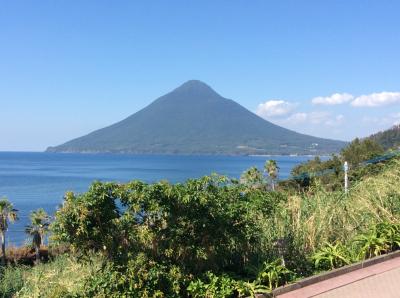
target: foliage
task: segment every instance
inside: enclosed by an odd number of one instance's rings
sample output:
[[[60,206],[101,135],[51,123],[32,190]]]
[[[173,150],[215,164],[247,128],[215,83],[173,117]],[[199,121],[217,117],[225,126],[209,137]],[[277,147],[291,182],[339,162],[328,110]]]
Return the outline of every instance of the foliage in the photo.
[[[382,131],[372,135],[369,138],[375,141],[381,145],[385,150],[398,147],[400,146],[400,125],[394,125],[393,127],[385,131]]]
[[[384,153],[383,148],[371,138],[361,140],[357,138],[342,149],[340,155],[332,155],[330,159],[323,161],[317,155],[314,159],[296,166],[291,170],[292,179],[296,184],[299,189],[307,189],[318,181],[322,185],[329,191],[334,191],[342,189],[343,185],[344,177],[343,165],[346,160],[350,166],[349,182],[352,183],[359,181],[368,175],[377,174],[382,171],[382,165],[381,163],[359,166],[365,161]],[[286,182],[280,184],[287,186],[288,187],[294,187],[290,184]]]
[[[225,275],[217,276],[211,272],[206,272],[206,280],[205,282],[199,279],[191,282],[187,289],[193,298],[208,297],[206,298],[219,297],[223,298],[226,297],[232,297],[235,291],[235,281],[229,277]]]
[[[240,178],[240,183],[246,186],[246,188],[255,189],[265,189],[266,185],[262,172],[255,167],[252,167],[243,172]]]
[[[100,260],[96,255],[91,255],[91,263],[81,264],[76,258],[66,255],[56,257],[52,262],[47,263],[43,263],[33,267],[23,266],[24,265],[0,267],[0,297],[52,298],[79,297],[83,292],[85,280],[91,276],[99,268]]]
[[[13,206],[9,200],[5,198],[1,198],[3,199],[0,199],[0,234],[1,238],[2,254],[2,263],[5,264],[6,262],[5,238],[5,234],[8,229],[9,222],[13,222],[17,220],[18,220],[17,211],[17,210],[13,208]]]
[[[124,185],[96,183],[83,195],[70,195],[65,204],[57,213],[54,231],[55,238],[69,243],[84,254],[92,249],[103,252],[111,261],[87,284],[86,290],[89,295],[123,295],[184,295],[188,283],[192,280],[188,289],[194,294],[221,291],[221,295],[239,295],[246,292],[248,296],[258,287],[266,286],[270,289],[291,280],[295,274],[303,276],[311,273],[313,266],[309,260],[309,256],[318,270],[339,267],[355,259],[352,248],[341,244],[351,242],[354,237],[383,222],[394,222],[400,218],[400,190],[396,186],[400,181],[399,161],[393,161],[373,177],[367,178],[352,187],[349,194],[345,195],[340,191],[329,191],[317,184],[311,185],[308,192],[289,194],[278,192],[266,192],[265,188],[253,187],[249,184],[235,183],[224,177],[212,176],[173,185],[166,182],[151,184],[135,181]],[[168,278],[172,269],[179,273],[175,280],[179,285],[175,293]],[[247,179],[253,183],[261,176],[253,169]],[[252,269],[264,264],[261,273]],[[208,270],[214,274],[201,278]],[[396,247],[397,239],[387,246]],[[158,280],[164,280],[163,284],[168,286],[163,288]],[[145,263],[152,264],[150,269]]]
[[[260,284],[258,280],[251,282],[243,280],[239,280],[237,281],[236,282],[236,288],[237,296],[240,297],[249,297],[253,298],[258,297],[259,294],[271,294],[270,290],[267,286]]]
[[[334,269],[349,264],[354,261],[363,260],[396,250],[400,247],[400,224],[384,221],[372,226],[366,231],[358,234],[345,245],[338,241],[334,244],[327,243],[321,248],[310,257],[314,262],[316,268],[325,270]]]
[[[354,167],[358,166],[362,162],[384,153],[384,150],[378,143],[371,139],[365,139],[361,140],[357,138],[352,141],[349,145],[342,149],[341,153],[342,159],[350,164],[350,167]]]
[[[384,238],[389,249],[389,251],[393,251],[399,249],[400,247],[400,223],[391,223],[386,221],[380,223],[376,225],[376,231],[378,235],[378,237]]]
[[[286,282],[291,279],[293,272],[286,268],[283,264],[282,259],[278,259],[272,262],[264,262],[262,271],[258,275],[258,279],[262,284],[266,284],[271,291],[280,285],[282,285]]]
[[[348,195],[344,195],[342,191],[328,191],[320,185],[316,184],[310,187],[309,191],[295,194],[289,194],[287,199],[279,204],[273,217],[268,218],[267,224],[273,231],[266,231],[271,239],[285,238],[288,234],[292,239],[291,244],[299,255],[311,255],[325,244],[338,242],[347,243],[356,235],[364,232],[372,226],[384,221],[395,222],[400,222],[400,190],[398,186],[400,182],[400,161],[395,159],[385,165],[379,174],[365,178],[351,187]]]
[[[185,279],[178,267],[174,266],[168,266],[162,265],[150,260],[144,254],[140,254],[134,259],[130,260],[126,266],[116,265],[109,262],[105,262],[100,270],[90,277],[86,283],[83,296],[86,297],[161,297],[181,297],[183,292],[182,284],[185,283]]]
[[[91,263],[82,263],[72,256],[63,255],[56,258],[51,262],[38,265],[24,271],[23,278],[23,285],[20,290],[16,293],[15,297],[28,298],[53,298],[76,297],[84,291],[85,280],[94,275],[94,274],[100,267],[101,259],[95,255],[91,255]]]
[[[261,284],[259,280],[251,282],[243,280],[236,280],[232,278],[225,274],[218,276],[211,272],[207,272],[204,279],[198,279],[190,283],[187,290],[191,297],[195,298],[206,297],[212,298],[213,297],[256,297],[257,294],[266,294],[271,293],[271,289]]]
[[[354,240],[356,247],[357,251],[359,251],[359,259],[365,259],[380,255],[384,253],[398,249],[400,246],[400,224],[396,223],[394,224],[386,221],[377,224],[377,225],[370,228],[367,232],[357,236]]]
[[[243,172],[240,178],[240,183],[246,187],[246,189],[254,190],[255,189],[264,190],[268,190],[268,184],[270,184],[272,190],[275,190],[275,186],[278,176],[279,168],[275,160],[269,160],[264,164],[264,169],[265,177],[260,170],[255,167],[252,167]],[[265,176],[269,177],[267,180]]]
[[[337,155],[332,155],[330,159],[326,161],[322,161],[320,157],[316,156],[314,159],[296,166],[292,169],[291,174],[294,179],[300,188],[308,188],[314,184],[318,181],[327,189],[332,191],[340,189],[343,179],[342,161],[340,159]]]
[[[310,275],[315,271],[337,268],[351,262],[399,249],[400,245],[400,160],[394,159],[380,166],[380,170],[353,184],[348,194],[344,195],[342,191],[330,191],[315,179],[307,189],[300,192],[273,192],[215,175],[172,185],[164,181],[152,184],[135,181],[125,184],[95,182],[85,194],[67,194],[64,205],[58,210],[52,227],[54,239],[86,258],[59,257],[52,262],[27,269],[21,274],[22,284],[10,285],[10,290],[20,288],[18,295],[25,297],[30,293],[39,297],[70,297],[74,296],[97,297],[253,297],[258,293],[265,293],[296,278]],[[43,284],[52,284],[46,290]]]
[[[325,246],[318,250],[312,257],[312,259],[315,263],[315,267],[326,270],[330,269],[334,269],[348,264],[351,262],[351,258],[349,252],[346,247],[339,242],[337,242],[334,244],[326,243]]]
[[[23,266],[17,267],[5,266],[0,268],[0,298],[6,298],[11,297],[23,287],[23,275],[27,268]]]
[[[44,209],[40,208],[35,211],[32,211],[30,215],[31,223],[30,225],[26,226],[26,233],[32,237],[32,245],[34,246],[36,254],[36,262],[40,262],[40,247],[43,243],[45,234],[47,234],[50,222],[50,218],[44,210]]]
[[[269,160],[265,163],[264,168],[264,170],[268,175],[270,179],[271,187],[274,192],[275,189],[275,184],[278,177],[279,168],[276,161],[274,160]]]
[[[113,251],[118,249],[115,246],[120,239],[115,238],[119,236],[116,232],[119,213],[116,200],[120,197],[119,193],[121,189],[119,185],[111,183],[106,183],[94,182],[87,193],[80,195],[76,195],[70,192],[65,195],[64,202],[62,208],[56,212],[56,219],[52,225],[53,236],[53,240],[58,243],[70,243],[73,249],[83,251],[101,251],[110,255]]]
[[[196,274],[212,270],[233,270],[240,274],[248,264],[258,260],[263,254],[265,240],[262,236],[263,221],[272,211],[275,205],[273,201],[282,199],[279,196],[260,191],[244,192],[242,185],[232,184],[224,177],[212,176],[194,180],[190,180],[183,184],[172,185],[166,182],[151,184],[136,181],[123,185],[102,184],[98,183],[94,184],[87,193],[79,196],[69,194],[64,205],[57,213],[53,229],[55,239],[69,243],[83,252],[93,249],[107,251],[107,255],[115,260],[123,262],[138,253],[143,253],[158,262],[167,262],[180,267],[186,272]],[[121,202],[123,211],[119,211],[116,206],[117,199]],[[106,206],[98,201],[103,202],[105,197],[107,201]]]

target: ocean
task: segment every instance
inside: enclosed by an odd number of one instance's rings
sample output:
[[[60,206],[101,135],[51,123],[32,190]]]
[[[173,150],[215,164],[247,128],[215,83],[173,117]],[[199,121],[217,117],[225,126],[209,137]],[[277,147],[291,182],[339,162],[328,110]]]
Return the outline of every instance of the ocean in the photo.
[[[262,169],[266,160],[271,159],[276,160],[280,169],[279,178],[284,179],[288,177],[292,168],[296,165],[312,158],[308,156],[208,156],[162,155],[128,155],[106,154],[68,154],[46,153],[6,152],[0,152],[0,197],[7,197],[18,211],[20,219],[14,224],[10,225],[6,237],[8,245],[21,245],[29,241],[24,231],[25,227],[29,222],[29,212],[38,208],[44,208],[49,214],[53,214],[62,202],[65,192],[72,191],[80,193],[85,192],[93,180],[125,182],[138,179],[149,183],[161,180],[167,180],[173,183],[182,182],[190,178],[195,178],[214,173],[222,174],[234,178],[239,178],[242,172],[252,166]]]

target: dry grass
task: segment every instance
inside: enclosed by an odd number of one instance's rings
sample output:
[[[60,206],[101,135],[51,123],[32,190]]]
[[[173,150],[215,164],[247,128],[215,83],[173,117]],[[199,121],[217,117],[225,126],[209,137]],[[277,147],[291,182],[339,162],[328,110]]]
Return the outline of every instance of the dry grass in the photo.
[[[364,180],[351,188],[348,196],[341,192],[328,192],[317,185],[307,194],[290,196],[287,201],[282,205],[280,213],[270,220],[270,227],[275,230],[276,237],[283,237],[289,233],[294,237],[296,241],[305,251],[313,252],[326,242],[334,242],[338,240],[345,242],[361,231],[365,231],[370,226],[383,221],[396,222],[400,221],[400,161],[396,160],[389,165],[378,175]]]
[[[93,264],[88,264],[79,262],[73,257],[66,255],[60,256],[50,263],[38,265],[24,272],[23,278],[24,284],[22,288],[14,297],[28,297],[32,298],[47,297],[71,297],[83,290],[85,279],[99,269],[100,263],[96,257],[92,257]]]

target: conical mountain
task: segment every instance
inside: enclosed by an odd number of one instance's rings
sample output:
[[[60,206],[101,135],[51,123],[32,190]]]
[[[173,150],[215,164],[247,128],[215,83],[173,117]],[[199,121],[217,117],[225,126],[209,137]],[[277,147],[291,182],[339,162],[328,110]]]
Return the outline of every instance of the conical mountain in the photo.
[[[211,88],[201,81],[192,80],[185,83],[171,92],[157,99],[145,108],[119,122],[58,146],[47,148],[51,152],[105,152],[128,153],[163,154],[303,154],[336,152],[344,146],[344,142],[318,138],[297,133],[273,124],[261,118],[230,99],[223,98]]]

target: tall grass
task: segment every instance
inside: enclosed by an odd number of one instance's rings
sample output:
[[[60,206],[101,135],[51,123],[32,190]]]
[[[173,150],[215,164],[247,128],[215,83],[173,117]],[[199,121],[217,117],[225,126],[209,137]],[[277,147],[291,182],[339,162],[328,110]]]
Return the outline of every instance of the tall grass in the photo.
[[[52,262],[46,264],[42,264],[33,267],[24,274],[24,285],[15,296],[16,297],[36,298],[43,297],[73,297],[77,294],[83,291],[85,280],[97,270],[99,269],[100,264],[96,257],[92,257],[92,264],[78,262],[76,258],[67,255],[63,255],[58,257]]]
[[[352,187],[347,195],[342,192],[327,192],[324,188],[317,184],[307,193],[292,195],[280,206],[279,211],[268,222],[269,229],[268,234],[277,238],[291,235],[298,246],[308,253],[313,252],[327,242],[332,243],[336,241],[347,242],[358,233],[365,231],[371,226],[384,221],[393,222],[400,221],[400,161],[396,160],[391,163],[379,174],[373,177],[366,178]]]
[[[76,297],[80,292],[82,294],[85,280],[100,268],[100,259],[95,256],[91,256],[91,263],[78,262],[76,258],[68,255],[60,255],[52,261],[48,263],[43,263],[34,267],[22,266],[11,266],[0,268],[0,297],[24,297],[28,298],[51,297]]]
[[[23,278],[24,272],[29,268],[24,266],[13,267],[9,266],[10,267],[0,267],[0,298],[6,298],[11,297],[23,287]]]

